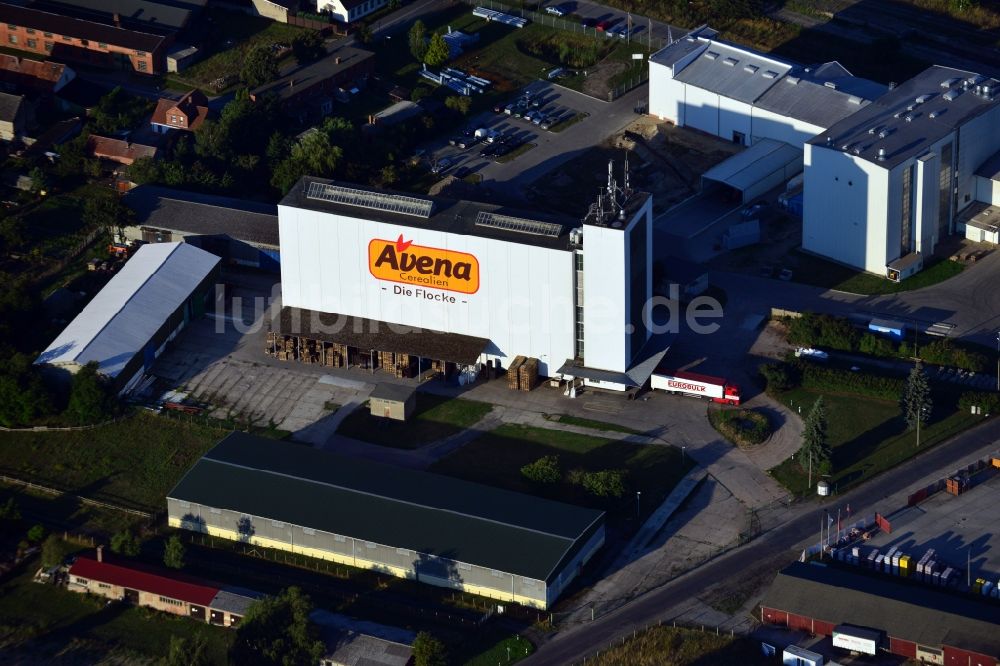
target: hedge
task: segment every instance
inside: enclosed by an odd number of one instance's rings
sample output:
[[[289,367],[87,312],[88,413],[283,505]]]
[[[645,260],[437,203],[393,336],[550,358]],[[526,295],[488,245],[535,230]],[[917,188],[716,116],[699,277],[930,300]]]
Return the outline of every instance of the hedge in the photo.
[[[742,447],[753,446],[763,443],[772,433],[770,422],[766,415],[760,412],[748,409],[719,409],[710,412],[710,421],[714,428],[732,442]]]
[[[905,381],[901,379],[886,377],[819,366],[812,364],[805,364],[802,370],[802,377],[801,386],[812,390],[825,391],[843,392],[888,400],[899,400],[904,390]]]
[[[964,411],[968,412],[974,406],[979,406],[984,414],[996,414],[1000,408],[1000,394],[990,392],[972,391],[961,394],[959,401],[959,407]]]

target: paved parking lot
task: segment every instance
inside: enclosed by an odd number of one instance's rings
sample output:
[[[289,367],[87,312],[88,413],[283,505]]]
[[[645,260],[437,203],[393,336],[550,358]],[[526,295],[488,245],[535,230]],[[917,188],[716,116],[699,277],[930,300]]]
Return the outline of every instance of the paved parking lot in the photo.
[[[544,130],[528,121],[503,114],[485,112],[471,119],[465,126],[472,129],[483,128],[516,137],[519,141],[534,144],[533,148],[505,164],[479,156],[484,145],[478,144],[464,150],[447,145],[446,140],[427,146],[428,153],[438,160],[445,158],[453,162],[443,174],[449,175],[464,167],[482,178],[481,186],[487,194],[494,193],[507,199],[524,200],[524,188],[549,171],[566,162],[620,130],[635,118],[635,105],[648,93],[645,85],[639,87],[611,103],[600,100],[546,81],[536,81],[525,88],[544,102],[540,109],[557,111],[565,118],[580,113],[587,115],[584,119],[558,133]],[[514,102],[519,95],[512,95],[508,102]]]

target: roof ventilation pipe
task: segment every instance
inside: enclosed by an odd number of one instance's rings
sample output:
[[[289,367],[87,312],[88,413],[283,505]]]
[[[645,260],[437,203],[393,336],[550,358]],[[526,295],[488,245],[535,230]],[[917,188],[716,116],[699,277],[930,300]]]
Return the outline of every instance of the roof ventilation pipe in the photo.
[[[878,150],[877,159],[880,161],[884,161],[886,158],[886,149],[884,148],[879,148]]]

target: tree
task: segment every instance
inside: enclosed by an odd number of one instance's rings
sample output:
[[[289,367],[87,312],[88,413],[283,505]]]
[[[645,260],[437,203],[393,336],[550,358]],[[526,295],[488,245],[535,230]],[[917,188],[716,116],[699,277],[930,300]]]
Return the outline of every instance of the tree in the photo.
[[[824,400],[821,395],[815,402],[805,420],[802,437],[802,444],[799,450],[799,462],[801,466],[806,467],[810,465],[817,475],[828,474],[831,470],[831,454],[827,439],[827,419]]]
[[[42,543],[41,552],[41,563],[43,567],[47,569],[58,565],[62,563],[70,553],[72,549],[68,543],[54,534],[50,534]]]
[[[164,558],[164,563],[167,567],[175,569],[180,569],[184,567],[185,563],[184,559],[186,550],[180,538],[177,534],[173,534],[165,543]]]
[[[526,478],[535,482],[549,484],[558,482],[562,477],[558,456],[554,455],[548,455],[540,458],[533,462],[521,467],[521,474]]]
[[[901,397],[901,406],[908,430],[916,429],[919,421],[920,426],[926,425],[932,409],[931,393],[928,378],[919,361],[910,372]]]
[[[106,227],[109,231],[109,235],[113,236],[117,234],[122,235],[124,227],[130,225],[134,217],[134,212],[122,203],[120,197],[110,190],[91,191],[84,202],[82,220],[89,227]]]
[[[207,666],[212,663],[208,650],[208,644],[203,634],[197,634],[190,640],[176,636],[171,636],[167,655],[159,661],[160,666]]]
[[[120,87],[116,87],[101,98],[90,116],[90,124],[95,131],[100,134],[106,134],[132,128],[152,111],[152,103],[145,98],[132,95],[123,91]]]
[[[0,520],[19,520],[21,517],[21,513],[17,501],[11,496],[7,501],[0,506]]]
[[[100,422],[113,415],[116,405],[115,400],[103,378],[98,373],[98,365],[97,361],[91,361],[77,371],[72,380],[67,414],[79,424],[91,424]]]
[[[115,553],[127,556],[133,557],[139,554],[141,550],[141,544],[137,537],[133,535],[130,530],[125,529],[113,535],[110,544],[111,550]]]
[[[412,651],[414,662],[414,666],[446,666],[447,662],[447,655],[445,647],[442,641],[426,631],[422,631],[417,634],[412,645]]]
[[[623,470],[602,470],[595,472],[585,472],[582,476],[581,483],[586,490],[592,494],[599,497],[610,497],[619,498],[625,494],[625,476]]]
[[[338,167],[343,156],[343,150],[339,144],[350,143],[352,125],[342,118],[335,117],[326,119],[317,131],[309,132],[299,141],[293,145],[287,158],[277,164],[272,175],[271,183],[285,194],[303,175],[324,176],[331,176]]]
[[[318,629],[308,620],[313,608],[310,598],[297,587],[289,587],[276,596],[266,597],[253,603],[238,627],[236,637],[230,652],[230,663],[243,664],[250,666],[282,666],[296,664],[314,664],[319,662],[325,651],[324,642],[318,638]]]
[[[37,543],[42,541],[45,536],[45,531],[43,526],[39,524],[35,524],[29,529],[27,533],[27,539],[31,542]]]
[[[24,354],[18,353],[0,363],[0,424],[9,427],[28,424],[37,418],[54,413],[55,409],[53,397],[43,382],[39,368],[33,364],[33,359]]]
[[[31,181],[31,192],[35,194],[43,194],[49,189],[49,179],[47,174],[39,167],[34,167],[29,173],[29,178]]]
[[[239,77],[248,87],[253,88],[263,85],[277,78],[279,73],[277,62],[272,49],[266,46],[258,46],[252,50],[245,56]]]
[[[412,56],[418,61],[423,62],[427,52],[426,27],[422,20],[417,19],[411,27],[408,34],[409,48]]]
[[[314,61],[325,55],[322,36],[317,32],[312,30],[298,34],[291,42],[292,53],[299,64],[303,64]]]
[[[373,32],[371,26],[367,24],[362,24],[358,29],[355,34],[356,37],[360,43],[366,45],[371,43],[373,38]]]
[[[444,64],[450,58],[450,48],[442,35],[436,32],[430,39],[423,61],[430,67],[438,67]]]
[[[445,106],[464,115],[469,113],[471,106],[471,98],[466,96],[450,96],[445,99]]]
[[[160,168],[160,162],[148,157],[141,157],[127,167],[127,171],[129,179],[138,184],[157,183],[161,178],[162,172]]]

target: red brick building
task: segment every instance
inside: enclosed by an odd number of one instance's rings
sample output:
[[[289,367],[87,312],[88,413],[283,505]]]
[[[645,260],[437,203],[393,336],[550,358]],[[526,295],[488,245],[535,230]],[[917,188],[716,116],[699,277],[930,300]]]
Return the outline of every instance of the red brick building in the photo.
[[[209,112],[207,97],[198,90],[192,90],[183,96],[180,100],[160,99],[150,121],[153,131],[164,134],[174,129],[190,131],[194,131],[208,118]]]
[[[156,35],[82,19],[74,18],[36,9],[0,3],[0,46],[43,55],[50,60],[78,62],[97,67],[112,69],[131,69],[139,73],[156,74],[165,71],[165,51],[174,38],[170,35]]]
[[[834,636],[837,647],[837,634],[881,635],[876,651],[887,651],[900,656],[948,666],[998,666],[1000,662],[1000,605],[980,598],[970,597],[922,584],[864,572],[810,563],[795,563],[779,573],[761,605],[761,622],[780,625],[812,634]]]

